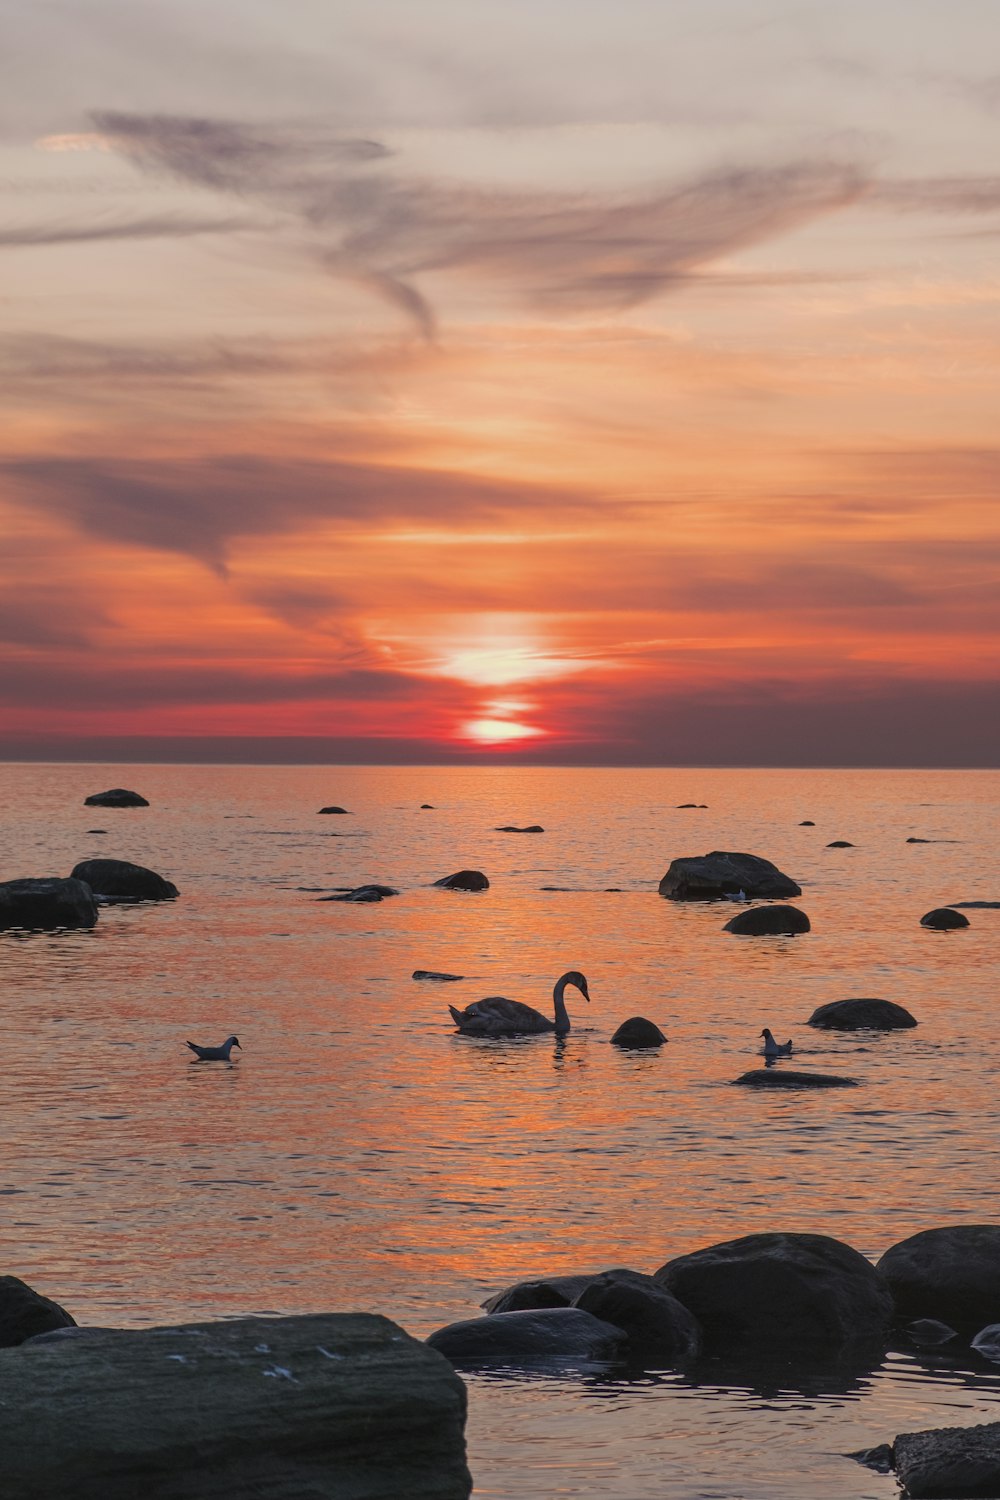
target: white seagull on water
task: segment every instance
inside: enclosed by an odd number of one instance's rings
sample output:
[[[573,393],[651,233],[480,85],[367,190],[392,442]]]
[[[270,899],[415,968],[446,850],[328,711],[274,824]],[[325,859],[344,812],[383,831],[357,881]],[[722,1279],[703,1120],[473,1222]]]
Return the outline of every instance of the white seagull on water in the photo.
[[[196,1061],[220,1060],[229,1063],[231,1049],[235,1046],[243,1050],[236,1036],[232,1034],[221,1046],[201,1046],[190,1041],[185,1043],[196,1055]]]
[[[764,1028],[761,1034],[764,1040],[764,1057],[771,1058],[791,1054],[793,1045],[791,1038],[781,1045],[777,1042],[768,1028]]]

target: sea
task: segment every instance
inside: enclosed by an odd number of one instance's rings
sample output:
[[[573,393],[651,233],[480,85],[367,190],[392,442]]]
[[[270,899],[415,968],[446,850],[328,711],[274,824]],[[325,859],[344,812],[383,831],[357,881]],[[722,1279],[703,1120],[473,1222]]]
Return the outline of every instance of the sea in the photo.
[[[759,1230],[800,1230],[838,1237],[875,1261],[891,1244],[930,1226],[1000,1221],[1000,910],[971,909],[965,931],[924,930],[920,915],[944,903],[1000,900],[997,772],[951,771],[7,764],[0,767],[5,823],[0,879],[67,874],[80,859],[104,855],[145,864],[177,883],[177,901],[103,908],[93,931],[1,934],[4,1153],[0,1164],[3,1270],[59,1301],[83,1324],[123,1327],[332,1310],[384,1312],[417,1337],[476,1312],[486,1296],[522,1278],[627,1266],[649,1273],[677,1255]],[[914,1429],[1000,1420],[1000,1370],[967,1348],[923,1353],[900,1339],[882,1358],[791,1370],[762,1357],[760,1367],[469,1374],[468,1456],[479,1500],[888,1500],[897,1483],[845,1456]],[[722,930],[731,908],[663,900],[657,886],[672,859],[718,849],[760,853],[798,881],[813,930],[799,937],[737,938]],[[555,978],[570,968],[587,974],[591,1003],[569,990],[571,1033],[492,1041],[457,1036],[447,1008],[499,993],[548,1010]],[[762,1027],[793,1041],[796,1066],[854,1077],[856,1089],[771,1093],[732,1086],[760,1057]],[[918,1029],[885,1034],[816,1032],[805,1023],[821,1003],[865,995],[897,1001],[918,1017]],[[618,1024],[634,1014],[655,1020],[669,1040],[654,1053],[624,1052],[608,1043]],[[370,881],[400,892],[373,906],[322,902],[321,896]],[[84,797],[119,785],[142,793],[149,808],[85,808]],[[236,1033],[233,1066],[193,1063],[184,1041],[215,1044]],[[484,871],[490,889],[473,895],[432,884],[464,867]],[[413,980],[417,968],[463,975],[448,985]],[[538,835],[496,831],[539,823]]]

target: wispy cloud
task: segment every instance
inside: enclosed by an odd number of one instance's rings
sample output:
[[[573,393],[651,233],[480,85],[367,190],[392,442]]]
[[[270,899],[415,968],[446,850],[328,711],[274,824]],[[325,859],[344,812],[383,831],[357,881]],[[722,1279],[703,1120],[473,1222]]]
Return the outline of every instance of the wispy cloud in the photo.
[[[184,238],[201,235],[224,234],[255,227],[254,221],[245,216],[192,217],[177,213],[128,217],[104,214],[84,223],[66,218],[53,222],[0,226],[0,246],[17,247],[56,245],[94,241],[171,238]]]
[[[414,175],[379,142],[293,129],[194,118],[104,111],[93,117],[103,139],[142,169],[264,206],[291,219],[318,262],[331,274],[360,282],[403,313],[427,338],[434,335],[436,314],[421,279],[446,270],[488,278],[544,311],[619,310],[645,302],[722,258],[853,203],[866,189],[866,173],[853,164],[821,159],[722,171],[628,195],[575,195],[537,189],[488,191],[465,183],[427,180]]]

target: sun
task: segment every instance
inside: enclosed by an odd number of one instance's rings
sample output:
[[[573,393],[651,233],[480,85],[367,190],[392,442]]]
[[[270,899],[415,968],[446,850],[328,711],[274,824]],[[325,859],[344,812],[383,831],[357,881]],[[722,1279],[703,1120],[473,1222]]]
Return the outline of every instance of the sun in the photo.
[[[470,739],[482,744],[503,744],[543,736],[545,731],[536,727],[506,719],[484,717],[468,721],[462,726],[461,733],[464,738]]]

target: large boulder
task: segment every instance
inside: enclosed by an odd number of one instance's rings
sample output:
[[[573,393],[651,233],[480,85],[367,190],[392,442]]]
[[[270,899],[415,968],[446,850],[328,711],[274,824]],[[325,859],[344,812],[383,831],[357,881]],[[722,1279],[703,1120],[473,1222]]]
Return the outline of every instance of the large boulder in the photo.
[[[684,1362],[697,1357],[701,1348],[701,1331],[692,1313],[674,1296],[650,1277],[635,1273],[609,1272],[593,1280],[577,1298],[573,1305],[623,1330],[627,1335],[631,1352],[665,1364]]]
[[[707,1340],[721,1344],[753,1341],[768,1344],[830,1346],[868,1339],[890,1321],[893,1306],[891,1294],[872,1264],[850,1246],[828,1236],[787,1232],[757,1233],[671,1260],[655,1273],[655,1280],[685,1304],[702,1326]]]
[[[79,879],[56,877],[19,879],[0,883],[0,929],[19,928],[38,930],[53,930],[59,928],[91,928],[97,923],[98,911],[91,888]]]
[[[849,1077],[808,1071],[773,1067],[749,1070],[733,1081],[737,1085],[761,1089],[791,1089],[802,1088],[825,1089],[857,1086],[857,1081]]]
[[[751,854],[713,851],[705,856],[674,858],[659,884],[659,893],[666,898],[678,901],[722,899],[725,895],[737,895],[742,891],[748,898],[781,899],[801,895],[801,888],[768,860]]]
[[[139,794],[133,791],[121,788],[115,788],[107,791],[91,795],[85,798],[84,805],[117,808],[149,807],[149,802]]]
[[[434,886],[454,890],[478,892],[489,888],[490,881],[482,872],[466,869],[454,873],[433,882]]]
[[[0,1434],[5,1494],[27,1500],[72,1496],[74,1500],[233,1500],[253,1495],[256,1500],[376,1500],[405,1495],[408,1500],[465,1500],[472,1489],[464,1449],[465,1387],[446,1361],[385,1318],[363,1314],[255,1318],[140,1331],[118,1331],[55,1345],[40,1344],[0,1354]]]
[[[807,914],[793,906],[764,906],[741,911],[724,924],[724,930],[739,935],[793,935],[810,931],[811,924]]]
[[[920,920],[920,926],[937,930],[951,930],[969,927],[970,923],[968,918],[961,912],[945,907],[931,910],[923,915]]]
[[[555,1307],[544,1309],[504,1312],[456,1322],[436,1331],[428,1338],[427,1343],[455,1364],[467,1366],[490,1364],[517,1365],[558,1365],[612,1358],[627,1342],[623,1330],[577,1307]]]
[[[14,1276],[1,1276],[0,1281],[0,1348],[5,1349],[20,1345],[35,1336],[66,1328],[75,1328],[75,1319],[57,1303],[45,1297]]]
[[[865,1029],[889,1030],[915,1028],[918,1023],[908,1010],[896,1003],[876,998],[857,998],[831,1002],[818,1007],[810,1016],[808,1024],[823,1029],[851,1031]]]
[[[935,1318],[971,1333],[1000,1320],[1000,1225],[968,1224],[924,1230],[892,1246],[880,1259],[877,1268],[891,1290],[899,1317]]]
[[[629,1017],[620,1025],[610,1039],[611,1043],[626,1048],[652,1048],[661,1046],[667,1042],[667,1037],[655,1023],[641,1016]]]
[[[893,1445],[896,1473],[906,1495],[921,1500],[925,1497],[946,1497],[950,1500],[962,1500],[966,1497],[1000,1497],[1000,1421],[967,1427],[931,1429],[897,1435]]]
[[[80,862],[73,869],[72,878],[85,882],[98,898],[113,902],[158,901],[176,898],[179,891],[174,884],[148,868],[122,860],[97,858]]]

